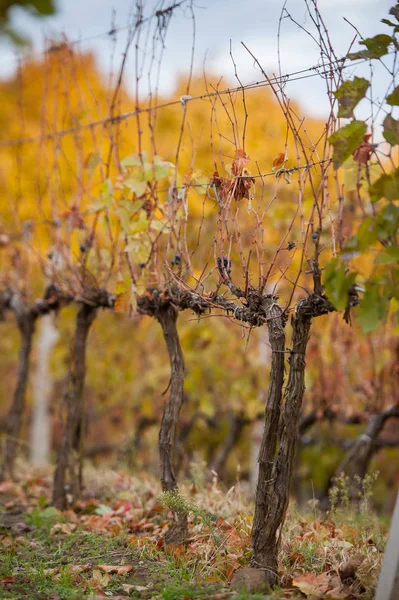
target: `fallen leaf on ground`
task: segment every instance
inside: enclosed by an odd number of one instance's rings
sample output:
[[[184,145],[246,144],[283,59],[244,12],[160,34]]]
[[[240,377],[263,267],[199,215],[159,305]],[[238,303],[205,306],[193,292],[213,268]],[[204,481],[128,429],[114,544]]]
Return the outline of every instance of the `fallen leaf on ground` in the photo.
[[[83,564],[79,565],[70,565],[69,568],[70,573],[74,574],[75,573],[79,574],[80,573],[87,572],[91,570],[91,565],[89,564]]]
[[[10,584],[15,582],[15,577],[9,576],[7,577],[3,577],[5,578],[0,579],[0,584],[1,584],[5,585]]]
[[[122,575],[128,573],[134,568],[130,565],[97,565],[97,568],[105,573],[111,573],[119,575]]]
[[[57,534],[58,533],[62,533],[66,535],[71,535],[72,532],[76,529],[76,525],[72,523],[57,523],[51,528],[50,535],[52,536]]]
[[[344,562],[339,566],[339,574],[342,581],[355,577],[358,568],[362,564],[366,557],[361,554],[356,554]]]
[[[326,592],[329,586],[330,577],[327,573],[323,573],[319,575],[312,573],[306,573],[306,574],[295,577],[292,582],[293,586],[298,588],[301,592],[307,596],[317,595],[322,594]]]

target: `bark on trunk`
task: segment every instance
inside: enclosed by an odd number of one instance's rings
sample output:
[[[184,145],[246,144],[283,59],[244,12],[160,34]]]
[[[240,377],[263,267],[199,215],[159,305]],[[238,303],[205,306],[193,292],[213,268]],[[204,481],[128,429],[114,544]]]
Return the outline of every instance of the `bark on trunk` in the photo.
[[[399,418],[399,406],[392,406],[378,414],[374,415],[369,418],[368,425],[365,433],[360,436],[339,466],[335,474],[330,483],[330,487],[334,485],[334,481],[341,473],[345,473],[349,478],[349,492],[351,500],[355,502],[360,499],[359,495],[362,485],[362,481],[366,476],[371,461],[375,453],[379,448],[378,437],[382,431],[387,420],[391,418]]]
[[[173,491],[178,489],[176,477],[176,451],[177,429],[180,411],[183,403],[185,371],[184,360],[176,324],[178,312],[170,303],[157,310],[156,316],[162,328],[163,334],[167,347],[171,369],[169,397],[165,406],[160,428],[159,439],[159,448],[161,467],[161,481],[163,491]],[[166,543],[183,544],[187,541],[188,533],[187,514],[180,512],[173,512],[173,522],[166,534],[165,539]]]
[[[282,391],[284,379],[285,335],[281,308],[277,304],[271,296],[264,299],[264,309],[266,316],[269,335],[269,341],[272,352],[270,380],[265,412],[265,425],[258,459],[259,465],[259,472],[255,498],[255,511],[251,539],[253,554],[251,565],[265,570],[267,580],[272,584],[276,582],[278,567],[278,550],[276,536],[277,528],[270,512],[274,503],[273,473],[280,419],[282,398]]]
[[[96,316],[96,309],[92,306],[83,303],[78,311],[71,363],[66,388],[63,400],[67,413],[65,426],[57,457],[57,462],[54,476],[53,499],[53,505],[62,510],[68,507],[68,500],[74,501],[80,494],[82,483],[82,467],[84,420],[84,407],[83,396],[86,367],[85,363],[86,355],[86,344],[90,328]]]
[[[36,318],[30,312],[26,312],[18,316],[17,320],[21,338],[21,344],[19,354],[17,376],[17,383],[12,402],[8,415],[7,422],[6,436],[3,451],[3,461],[0,478],[2,480],[8,477],[14,478],[14,467],[18,449],[22,426],[22,422],[25,409],[31,351]]]
[[[53,385],[53,380],[49,365],[49,361],[54,347],[59,337],[59,332],[57,328],[54,324],[54,318],[52,314],[42,316],[37,341],[37,361],[34,374],[33,389],[33,398],[31,432],[30,431],[31,452],[30,459],[33,466],[42,466],[49,463],[51,446],[51,421],[49,412],[49,408]]]
[[[281,531],[288,503],[300,411],[305,389],[304,381],[306,364],[305,360],[311,322],[312,317],[323,315],[334,309],[327,299],[318,293],[314,293],[298,303],[292,322],[292,347],[289,358],[289,376],[284,395],[284,406],[281,410],[284,373],[285,339],[281,310],[271,297],[267,297],[268,306],[266,312],[270,344],[273,352],[269,391],[266,408],[265,427],[259,459],[259,479],[256,493],[254,522],[251,537],[253,551],[252,566],[264,569],[269,583],[273,585],[277,579],[278,555]]]

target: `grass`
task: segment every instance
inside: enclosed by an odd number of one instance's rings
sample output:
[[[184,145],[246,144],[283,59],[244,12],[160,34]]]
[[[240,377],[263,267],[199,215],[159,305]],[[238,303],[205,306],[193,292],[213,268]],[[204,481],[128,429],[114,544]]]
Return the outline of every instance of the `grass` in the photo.
[[[161,497],[163,503],[184,502],[189,515],[190,542],[187,548],[163,546],[163,538],[168,525],[168,509],[161,505],[158,484],[150,478],[133,478],[126,475],[88,469],[86,495],[72,510],[62,513],[49,506],[51,478],[46,474],[37,476],[23,476],[19,485],[11,483],[3,487],[2,504],[0,508],[0,598],[10,600],[67,600],[97,598],[131,598],[147,600],[207,599],[258,600],[266,598],[264,594],[234,593],[228,585],[237,568],[248,564],[250,556],[249,539],[252,521],[252,507],[239,485],[228,492],[219,488],[216,482],[199,490],[191,484],[182,487],[184,498]],[[313,504],[309,513],[298,512],[293,505],[289,510],[282,540],[281,559],[281,587],[267,597],[273,600],[284,598],[305,598],[293,583],[297,577],[326,575],[339,580],[339,565],[359,552],[365,557],[356,581],[358,598],[364,600],[372,599],[378,576],[387,528],[370,512],[366,515],[355,514],[347,505],[342,510],[336,505],[333,515],[323,516]]]

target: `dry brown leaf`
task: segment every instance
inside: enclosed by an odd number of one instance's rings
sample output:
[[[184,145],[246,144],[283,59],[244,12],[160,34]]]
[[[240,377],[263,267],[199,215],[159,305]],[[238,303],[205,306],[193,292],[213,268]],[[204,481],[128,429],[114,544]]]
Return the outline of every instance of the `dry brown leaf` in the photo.
[[[7,577],[3,577],[5,578],[0,579],[0,584],[7,585],[7,584],[11,584],[15,582],[15,577],[9,576]]]
[[[89,564],[80,564],[76,565],[69,565],[69,570],[71,574],[79,574],[85,572],[87,572],[91,570],[91,565]]]
[[[132,591],[136,589],[136,586],[133,584],[122,584],[121,586],[123,590],[124,591],[128,593],[128,594]]]
[[[338,586],[328,591],[326,595],[329,600],[344,600],[350,597],[348,591],[341,587],[342,586]]]
[[[243,170],[246,165],[250,162],[250,157],[246,155],[245,151],[238,149],[234,158],[232,165],[232,174],[236,176],[242,175]]]
[[[76,524],[70,523],[57,523],[51,528],[50,535],[52,536],[57,534],[58,533],[62,533],[66,535],[71,535],[71,534],[76,528]]]
[[[273,159],[272,166],[272,170],[274,171],[281,168],[287,160],[288,159],[288,155],[286,151],[280,153],[278,153],[276,157]]]
[[[292,582],[293,586],[298,588],[301,592],[307,596],[318,595],[322,594],[326,592],[329,586],[330,577],[328,573],[324,573],[317,575],[314,573],[306,573],[306,574],[295,577]]]
[[[374,149],[373,145],[369,143],[370,137],[371,139],[371,134],[366,134],[363,139],[363,141],[360,145],[353,153],[353,159],[361,164],[366,165],[368,162]]]
[[[118,575],[122,575],[128,573],[134,568],[130,565],[97,565],[97,568],[105,573],[110,573]]]

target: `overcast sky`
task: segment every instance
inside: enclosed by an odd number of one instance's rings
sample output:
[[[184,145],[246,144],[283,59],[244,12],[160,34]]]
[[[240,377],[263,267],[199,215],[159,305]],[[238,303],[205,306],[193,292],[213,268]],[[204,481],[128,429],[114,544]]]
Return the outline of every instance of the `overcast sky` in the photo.
[[[229,52],[231,42],[240,77],[245,84],[264,78],[240,43],[244,42],[270,74],[278,73],[277,48],[277,31],[283,0],[195,0],[196,37],[195,68],[202,71],[205,58],[207,71],[226,77],[226,88],[234,82],[234,72]],[[94,51],[104,72],[109,72],[111,42],[106,33],[110,28],[113,11],[117,28],[126,25],[133,3],[126,0],[57,0],[58,11],[56,16],[45,19],[37,19],[16,8],[13,13],[13,25],[30,35],[34,43],[34,53],[41,53],[45,37],[56,39],[65,34],[71,40],[81,39],[80,49]],[[378,21],[386,16],[394,0],[319,0],[318,5],[329,30],[337,55],[344,55],[355,33],[354,29],[345,21],[344,16],[366,37],[379,33],[387,28]],[[188,9],[181,7],[176,9],[168,33],[161,77],[161,91],[172,92],[178,73],[188,71],[192,41],[192,22]],[[290,73],[316,65],[320,59],[317,45],[296,25],[287,18],[282,21],[280,41],[282,73]],[[312,114],[321,116],[327,113],[327,107],[322,80],[315,78],[287,83],[288,95],[300,103],[301,107]],[[314,33],[304,0],[287,0],[286,8],[299,24]],[[3,41],[1,45],[0,74],[7,77],[16,65],[15,50]],[[126,30],[118,33],[117,59],[120,60],[126,37]],[[151,14],[158,2],[154,0],[148,0],[145,4],[145,14]],[[350,74],[368,75],[367,65],[350,70]],[[133,80],[129,75],[129,69],[134,69],[131,62],[126,72],[126,81]],[[173,0],[165,0],[165,5],[171,4]]]

